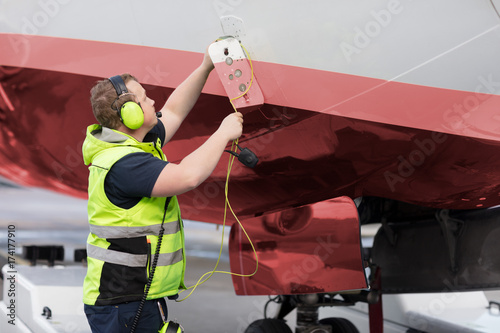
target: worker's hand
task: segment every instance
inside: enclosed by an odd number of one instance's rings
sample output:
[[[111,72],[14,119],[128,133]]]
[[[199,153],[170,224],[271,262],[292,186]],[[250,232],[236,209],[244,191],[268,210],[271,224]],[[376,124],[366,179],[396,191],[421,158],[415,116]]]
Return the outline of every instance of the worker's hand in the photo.
[[[242,135],[243,121],[243,116],[240,112],[236,112],[227,116],[222,122],[218,130],[220,132],[227,137],[228,141],[234,140],[238,138]]]
[[[201,66],[205,69],[210,72],[210,71],[214,69],[214,66],[212,61],[209,55],[208,50],[209,45],[206,49],[205,52],[203,61]]]

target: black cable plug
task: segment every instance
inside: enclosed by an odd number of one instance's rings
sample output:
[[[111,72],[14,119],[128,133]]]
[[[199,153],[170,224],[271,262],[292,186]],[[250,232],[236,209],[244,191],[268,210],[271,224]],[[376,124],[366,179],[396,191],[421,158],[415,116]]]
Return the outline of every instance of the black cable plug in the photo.
[[[255,167],[259,160],[255,154],[249,149],[248,148],[244,148],[242,149],[238,144],[237,146],[241,151],[239,154],[233,151],[229,150],[225,150],[225,152],[227,152],[237,157],[239,161],[243,164],[248,167],[253,168]]]

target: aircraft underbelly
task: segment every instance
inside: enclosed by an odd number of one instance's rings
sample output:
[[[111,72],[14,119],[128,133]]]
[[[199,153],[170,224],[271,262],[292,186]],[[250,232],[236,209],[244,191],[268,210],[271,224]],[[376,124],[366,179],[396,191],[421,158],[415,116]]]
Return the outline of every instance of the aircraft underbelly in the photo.
[[[264,106],[245,114],[245,131],[242,142],[257,153],[261,161],[253,171],[237,165],[232,173],[231,191],[240,213],[249,216],[343,196],[382,196],[422,205],[447,208],[482,208],[500,204],[498,144],[499,140],[500,68],[497,64],[500,53],[499,17],[490,1],[371,1],[353,2],[327,1],[315,6],[263,1],[226,3],[199,1],[195,4],[179,2],[168,8],[159,3],[140,4],[126,0],[119,8],[96,1],[82,2],[53,1],[33,2],[23,10],[13,1],[4,1],[0,6],[0,42],[4,47],[0,56],[0,102],[2,174],[23,184],[42,186],[85,198],[87,170],[81,162],[81,148],[85,127],[94,122],[87,93],[96,80],[123,72],[133,72],[157,103],[165,102],[172,90],[199,64],[205,46],[221,33],[219,17],[233,15],[242,19],[241,39],[253,60],[255,74],[264,95]],[[166,149],[170,161],[178,161],[205,140],[216,128],[219,121],[232,110],[219,78],[212,73],[192,114]],[[198,189],[181,197],[188,218],[219,222],[221,207],[212,202],[223,202],[223,184],[226,172],[226,156],[210,179]],[[117,33],[112,18],[120,15],[133,21]]]
[[[245,217],[345,195],[352,197],[367,195],[377,195],[418,204],[450,208],[476,208],[498,205],[500,196],[498,169],[500,160],[496,152],[498,141],[468,137],[368,121],[266,103],[262,108],[245,114],[245,133],[240,142],[254,151],[260,158],[259,164],[252,170],[236,163],[231,174],[230,191],[234,207]],[[82,197],[86,196],[87,169],[81,161],[81,148],[86,126],[94,122],[85,87],[89,87],[99,78],[51,71],[24,69],[11,76],[9,70],[3,73],[3,87],[15,110],[2,109],[1,146],[2,174],[22,184],[45,187]],[[177,162],[203,142],[217,126],[218,122],[232,109],[225,97],[209,94],[203,94],[181,130],[165,148],[170,161]],[[210,179],[194,191],[181,196],[180,201],[184,207],[183,214],[185,218],[220,223],[228,155],[225,156]],[[154,100],[166,100],[172,89],[146,86]]]

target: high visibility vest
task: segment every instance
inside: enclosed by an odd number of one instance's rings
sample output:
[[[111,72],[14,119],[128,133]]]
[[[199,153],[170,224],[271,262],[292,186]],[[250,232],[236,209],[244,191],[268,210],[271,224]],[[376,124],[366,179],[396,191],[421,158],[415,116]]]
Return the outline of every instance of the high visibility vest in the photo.
[[[152,197],[144,197],[133,208],[125,209],[115,206],[107,197],[104,188],[104,180],[112,165],[126,155],[137,152],[146,152],[166,161],[159,141],[155,143],[142,143],[129,136],[127,142],[109,146],[95,154],[89,167],[88,212],[90,231],[87,241],[87,258],[88,268],[83,287],[84,291],[83,303],[90,305],[108,305],[141,300],[150,274],[165,209],[166,198]],[[177,197],[171,197],[165,217],[164,230],[159,257],[147,299],[155,299],[177,294],[180,289],[184,289],[185,255],[183,227]]]

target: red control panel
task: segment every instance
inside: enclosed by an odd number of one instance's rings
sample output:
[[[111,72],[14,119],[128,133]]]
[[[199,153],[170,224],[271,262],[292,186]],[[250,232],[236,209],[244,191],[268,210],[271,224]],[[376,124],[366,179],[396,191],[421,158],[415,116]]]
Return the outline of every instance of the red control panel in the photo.
[[[214,64],[217,73],[229,98],[235,107],[240,112],[248,112],[259,108],[265,102],[259,85],[255,77],[250,60],[247,57],[244,50],[237,39],[231,37],[220,40],[210,45],[209,50],[209,54]]]

